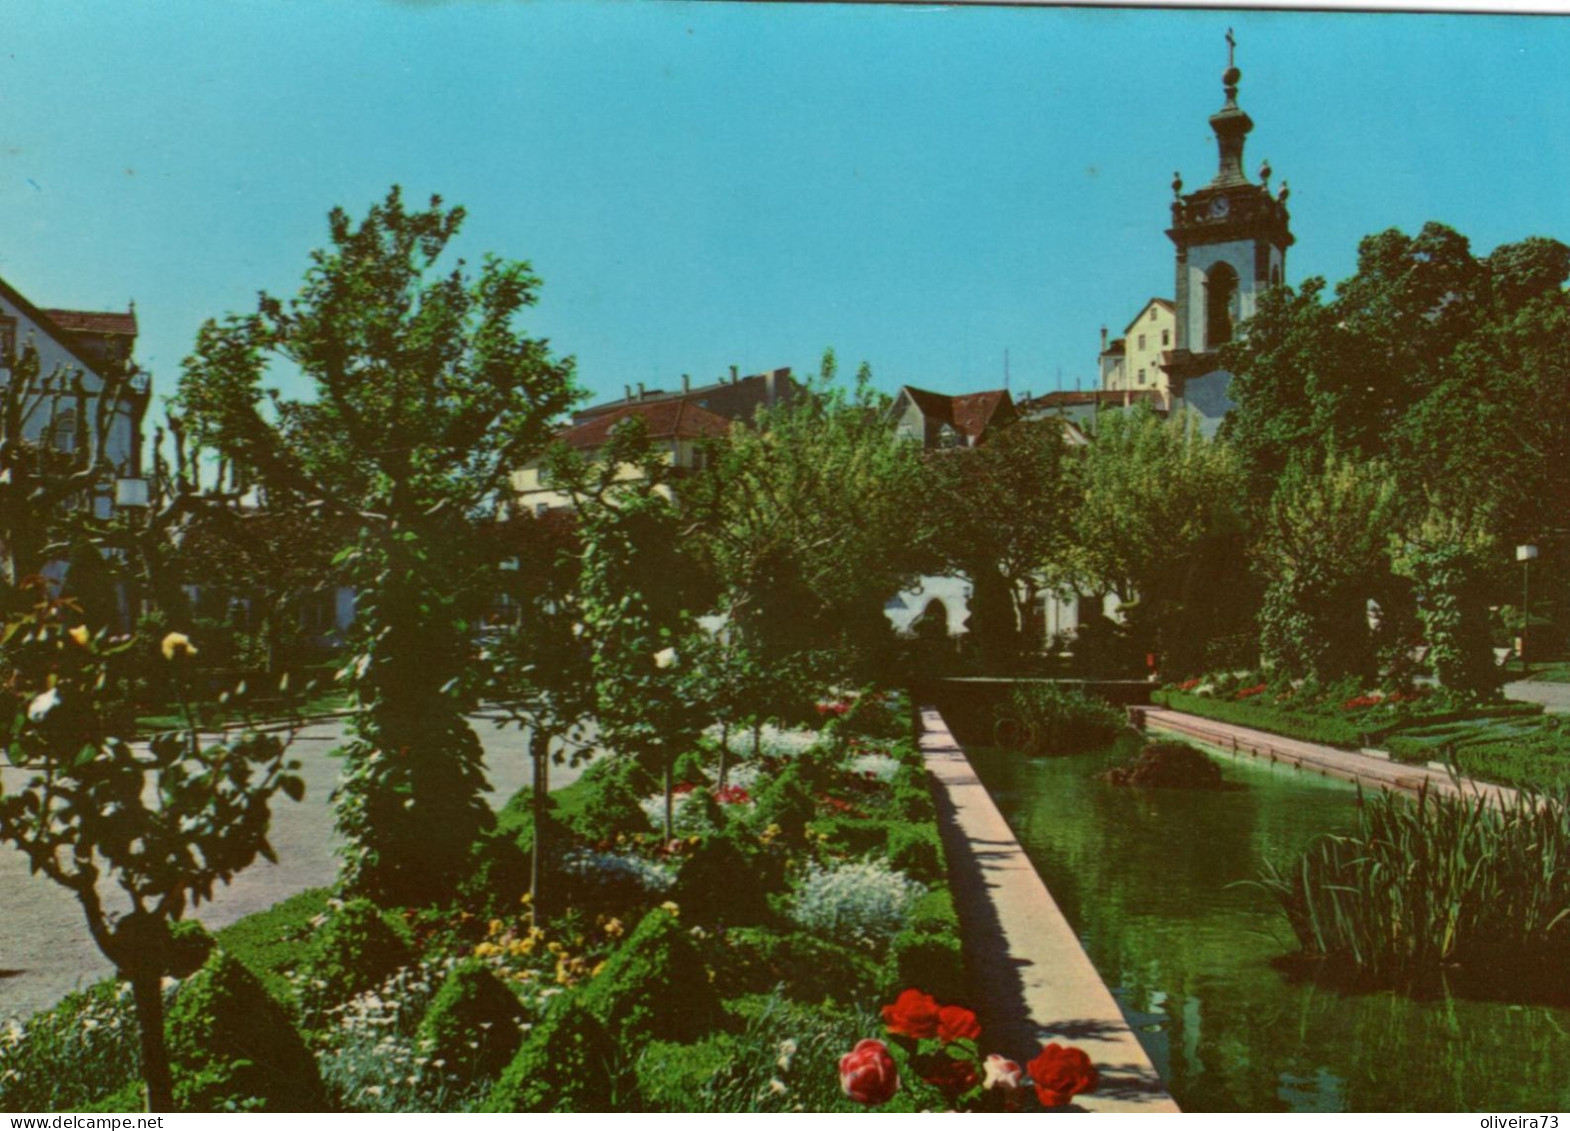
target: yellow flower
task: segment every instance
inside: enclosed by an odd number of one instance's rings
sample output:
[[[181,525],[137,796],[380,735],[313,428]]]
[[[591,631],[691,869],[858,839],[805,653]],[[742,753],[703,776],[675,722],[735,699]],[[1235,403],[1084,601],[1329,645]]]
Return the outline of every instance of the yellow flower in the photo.
[[[187,635],[177,632],[171,632],[165,636],[160,647],[166,660],[172,661],[179,657],[186,656],[194,656],[198,654],[198,650],[191,642]]]
[[[90,633],[88,629],[85,625],[79,625],[68,630],[68,635],[73,642],[82,647],[87,647],[90,637]]]
[[[661,904],[661,908],[674,916],[679,915],[679,907],[677,903],[673,901],[666,901]]]

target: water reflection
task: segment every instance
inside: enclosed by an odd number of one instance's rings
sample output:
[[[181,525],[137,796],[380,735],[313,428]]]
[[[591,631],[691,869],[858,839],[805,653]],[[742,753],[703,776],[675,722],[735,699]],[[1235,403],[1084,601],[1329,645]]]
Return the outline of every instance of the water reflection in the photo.
[[[1248,787],[1228,792],[1138,790],[1111,786],[1096,775],[1133,753],[1126,747],[1096,754],[1033,760],[992,748],[971,750],[972,760],[1048,884],[1178,1102],[1188,1110],[1310,1111],[1371,1110],[1564,1110],[1570,1103],[1570,1009],[1445,998],[1417,1001],[1391,991],[1353,994],[1286,977],[1271,961],[1295,947],[1287,924],[1267,894],[1236,882],[1253,879],[1263,857],[1289,857],[1320,831],[1349,831],[1357,825],[1353,787],[1281,766],[1222,755],[1228,778]]]

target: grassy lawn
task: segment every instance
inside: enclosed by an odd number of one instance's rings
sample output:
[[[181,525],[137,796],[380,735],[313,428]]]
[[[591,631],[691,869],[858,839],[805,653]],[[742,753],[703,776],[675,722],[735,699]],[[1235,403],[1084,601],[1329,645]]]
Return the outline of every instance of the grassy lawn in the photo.
[[[1202,696],[1167,688],[1153,693],[1152,700],[1180,711],[1302,740],[1355,750],[1367,741],[1389,751],[1394,760],[1416,764],[1453,761],[1460,774],[1505,785],[1542,790],[1570,787],[1570,718],[1543,714],[1538,706],[1512,703],[1416,717],[1391,725],[1315,712],[1293,712],[1266,702]]]
[[[348,706],[348,694],[334,687],[307,695],[295,703],[286,705],[276,698],[258,701],[248,701],[234,706],[207,704],[198,713],[198,723],[205,729],[243,721],[262,723],[300,716],[308,717],[343,710]],[[187,726],[185,715],[175,712],[137,716],[136,725],[138,733],[145,735]]]
[[[1536,682],[1557,683],[1570,683],[1570,660],[1560,660],[1548,663],[1531,665],[1525,675],[1518,674],[1519,667],[1511,667],[1506,669],[1511,679],[1523,679]]]
[[[287,976],[300,962],[314,930],[311,921],[326,913],[331,893],[328,888],[314,888],[298,893],[265,910],[246,917],[215,933],[219,943],[253,972],[276,999],[286,1004],[295,1001],[295,991]]]

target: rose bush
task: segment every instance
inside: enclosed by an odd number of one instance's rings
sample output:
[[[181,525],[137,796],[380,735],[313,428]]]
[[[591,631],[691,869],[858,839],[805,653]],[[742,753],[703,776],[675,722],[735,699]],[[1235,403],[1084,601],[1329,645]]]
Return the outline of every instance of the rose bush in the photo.
[[[1065,1106],[1076,1095],[1095,1091],[1099,1083],[1099,1074],[1087,1055],[1081,1049],[1051,1043],[1044,1045],[1039,1055],[1028,1063],[1030,1078],[1040,1102],[1045,1107]]]
[[[938,1031],[940,1008],[937,1002],[932,996],[914,988],[910,988],[903,991],[893,1004],[883,1007],[882,1015],[889,1032],[919,1040],[935,1037]]]
[[[981,1027],[975,1013],[961,1006],[940,1004],[934,996],[914,987],[903,990],[892,1004],[882,1007],[881,1014],[888,1032],[909,1057],[908,1065],[917,1076],[940,1090],[951,1108],[958,1110],[1020,1111],[1025,1097],[1025,1070],[1016,1062],[996,1053],[982,1057],[980,1050]],[[1062,1107],[1075,1096],[1096,1090],[1100,1076],[1088,1056],[1080,1049],[1048,1044],[1028,1066],[1030,1080],[1042,1107]]]
[[[864,1105],[876,1106],[886,1103],[898,1091],[899,1081],[896,1067],[887,1047],[881,1040],[866,1039],[859,1042],[852,1051],[840,1059],[839,1070],[842,1089],[849,1098]]]

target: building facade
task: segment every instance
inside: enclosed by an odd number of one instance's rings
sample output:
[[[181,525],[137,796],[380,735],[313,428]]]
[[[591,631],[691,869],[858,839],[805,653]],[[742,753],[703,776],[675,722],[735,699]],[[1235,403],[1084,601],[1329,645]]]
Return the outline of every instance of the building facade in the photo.
[[[1116,392],[1156,393],[1149,403],[1163,411],[1194,410],[1205,433],[1212,435],[1233,404],[1228,393],[1232,376],[1221,367],[1218,351],[1240,333],[1265,290],[1285,280],[1287,250],[1294,244],[1286,203],[1290,194],[1285,181],[1273,193],[1269,163],[1261,165],[1256,182],[1244,170],[1244,146],[1254,122],[1236,101],[1241,75],[1232,56],[1234,41],[1228,32],[1229,61],[1223,76],[1224,106],[1208,119],[1218,145],[1218,171],[1208,183],[1187,193],[1180,173],[1172,181],[1171,226],[1166,233],[1175,248],[1174,299],[1151,298],[1118,339],[1109,341],[1104,327],[1098,364],[1103,395],[1050,394],[1075,401],[1056,406],[1077,417],[1120,405]]]

